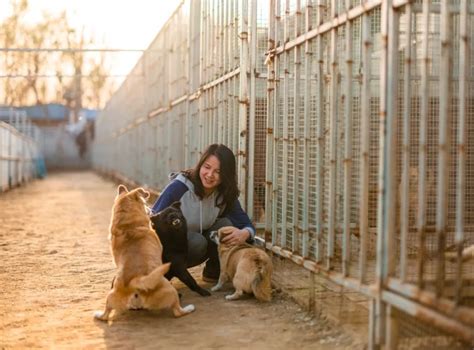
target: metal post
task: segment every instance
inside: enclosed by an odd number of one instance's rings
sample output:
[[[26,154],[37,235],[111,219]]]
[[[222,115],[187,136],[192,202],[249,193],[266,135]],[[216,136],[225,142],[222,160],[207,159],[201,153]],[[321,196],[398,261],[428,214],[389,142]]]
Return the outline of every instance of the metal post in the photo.
[[[462,257],[464,234],[466,180],[466,109],[467,105],[466,97],[469,88],[468,81],[469,73],[467,67],[470,67],[470,49],[469,44],[470,40],[468,28],[468,0],[461,0],[460,9],[460,43],[459,66],[459,113],[458,136],[458,143],[457,147],[458,157],[457,180],[456,187],[456,229],[455,240],[457,255],[456,278],[456,285],[455,300],[457,304],[461,301],[463,284],[462,275]]]
[[[280,128],[279,124],[280,116],[281,84],[280,77],[280,56],[275,54],[274,58],[275,80],[274,100],[273,101],[274,108],[272,117],[274,129],[273,130],[273,152],[272,157],[274,160],[272,170],[272,190],[271,194],[272,202],[272,245],[277,244],[278,222],[277,216],[278,204],[278,191],[281,191],[281,184],[278,180],[278,153],[279,145],[281,142]],[[275,15],[274,19],[275,23],[275,45],[282,39],[279,34],[281,25],[281,0],[275,0]]]
[[[302,256],[307,259],[309,255],[309,195],[310,169],[310,130],[311,126],[310,121],[311,91],[311,83],[312,77],[311,72],[312,54],[309,40],[306,40],[304,46],[304,99],[304,124],[303,147],[304,152],[303,187],[303,213],[302,232],[303,236],[302,247]],[[309,0],[306,5],[305,14],[305,32],[309,32],[311,27],[312,13],[312,0]],[[314,289],[314,283],[310,284]],[[311,275],[314,280],[314,274],[311,274]]]
[[[331,46],[330,61],[331,67],[330,74],[331,78],[330,83],[330,117],[329,136],[330,140],[329,151],[330,162],[329,169],[329,180],[328,231],[327,257],[326,264],[326,268],[330,270],[334,255],[335,234],[336,214],[336,197],[337,175],[337,144],[338,112],[338,83],[337,79],[338,73],[337,50],[337,28],[333,28],[331,31]],[[337,4],[336,0],[331,0],[331,18],[334,19],[337,15],[336,8]]]
[[[322,257],[322,247],[323,225],[323,185],[324,163],[324,149],[325,121],[324,82],[324,76],[323,45],[322,34],[317,37],[317,60],[318,64],[317,79],[317,86],[316,90],[318,94],[317,115],[318,122],[317,129],[317,147],[316,182],[316,195],[317,199],[316,218],[316,261],[321,263]],[[320,25],[323,23],[324,0],[318,0],[317,20],[317,24]]]
[[[360,274],[359,278],[362,284],[366,282],[367,262],[368,235],[369,193],[370,190],[369,185],[370,163],[369,155],[370,151],[370,107],[371,93],[370,88],[371,74],[371,68],[370,64],[371,58],[372,40],[370,30],[370,19],[369,14],[364,13],[362,19],[362,39],[363,43],[362,48],[362,64],[363,68],[362,79],[361,104],[361,128],[360,147],[361,151],[360,174],[360,209],[359,213],[360,229],[360,244],[359,267]]]
[[[248,124],[249,128],[248,153],[248,167],[247,200],[247,212],[252,220],[254,217],[254,181],[255,173],[254,175],[255,163],[255,127],[256,122],[255,118],[256,108],[256,84],[257,54],[258,39],[257,36],[257,0],[250,0],[251,4],[250,19],[251,33],[250,37],[251,41],[250,62],[250,83],[249,120]]]
[[[384,161],[385,165],[384,183],[385,196],[382,196],[384,203],[384,219],[383,258],[379,260],[383,264],[384,268],[382,279],[383,287],[385,287],[387,279],[393,276],[395,269],[395,259],[396,253],[395,249],[396,221],[396,206],[399,193],[397,189],[398,169],[398,146],[397,142],[398,124],[398,108],[399,102],[398,98],[399,66],[398,56],[399,32],[399,15],[398,11],[389,6],[387,15],[388,25],[386,38],[381,38],[388,41],[383,45],[387,45],[386,71],[387,76],[386,85],[380,86],[386,95],[384,98],[386,105],[381,105],[382,112],[385,107],[386,122],[385,155]],[[386,341],[388,349],[397,349],[398,327],[397,319],[391,315],[392,307],[387,305],[386,324]]]
[[[246,206],[247,202],[246,183],[248,171],[247,133],[248,135],[247,124],[247,117],[249,101],[248,84],[249,62],[248,24],[248,0],[242,0],[241,5],[239,37],[240,39],[240,73],[239,96],[239,134],[238,159],[238,169],[239,188],[242,190],[241,195],[241,202]]]
[[[286,248],[287,223],[288,193],[288,140],[289,137],[288,132],[288,114],[289,110],[288,106],[289,96],[289,55],[286,49],[283,54],[284,58],[284,70],[283,103],[283,133],[282,137],[283,151],[283,163],[282,184],[281,188],[282,194],[282,206],[281,215],[282,219],[281,240],[281,247]],[[290,12],[289,7],[289,0],[285,0],[284,38],[284,42],[289,41],[289,16]]]
[[[386,240],[390,238],[385,230],[387,228],[386,219],[388,214],[386,210],[387,190],[390,186],[387,181],[389,170],[387,160],[390,150],[389,146],[391,139],[387,137],[387,118],[388,106],[387,99],[389,94],[387,90],[389,86],[389,65],[388,60],[389,49],[388,45],[389,25],[389,14],[391,6],[391,1],[389,0],[382,3],[381,10],[381,35],[382,49],[380,67],[380,95],[379,128],[379,160],[378,183],[378,199],[377,222],[377,247],[376,284],[379,291],[376,298],[376,344],[380,345],[385,343],[386,306],[382,300],[382,293],[387,272],[386,258],[387,252]]]
[[[273,183],[274,163],[274,122],[275,88],[275,58],[271,56],[267,58],[267,109],[266,132],[266,150],[265,199],[265,242],[270,242],[272,239],[272,223],[274,220],[272,207],[273,207],[275,200],[273,191],[274,191]],[[269,0],[269,15],[268,38],[267,48],[268,50],[268,54],[271,55],[275,47],[275,2],[280,0]]]
[[[440,30],[441,44],[441,56],[440,67],[442,74],[440,74],[439,137],[438,169],[436,219],[436,231],[438,250],[436,265],[436,292],[437,296],[442,296],[444,287],[445,273],[445,256],[448,208],[448,192],[450,161],[450,143],[451,121],[451,113],[450,109],[451,97],[450,81],[451,77],[451,55],[452,43],[450,37],[450,11],[448,1],[443,1],[441,4],[441,26]]]
[[[421,84],[421,90],[422,96],[421,101],[420,124],[419,147],[419,166],[418,203],[417,221],[418,241],[418,247],[419,251],[417,269],[418,267],[418,287],[424,288],[424,266],[426,253],[425,242],[426,220],[426,179],[427,157],[427,131],[428,125],[427,120],[429,108],[429,66],[430,62],[429,55],[429,39],[430,17],[429,8],[430,4],[430,0],[423,0],[423,14],[422,16],[424,28],[422,44],[422,61]]]
[[[186,100],[186,109],[184,125],[184,164],[185,168],[189,168],[191,163],[190,154],[190,130],[192,133],[191,124],[191,102],[189,97],[193,92],[194,77],[193,72],[193,61],[195,53],[193,47],[193,43],[195,23],[195,18],[196,12],[194,9],[194,4],[195,0],[189,0],[189,18],[187,38],[187,49],[188,63],[186,68],[187,72],[186,74],[187,76],[186,86],[188,98]]]
[[[352,68],[353,64],[352,55],[352,22],[348,19],[345,27],[345,41],[346,59],[345,74],[346,72],[344,93],[345,95],[344,105],[345,141],[345,153],[343,165],[344,167],[344,200],[343,207],[344,217],[343,240],[343,276],[349,276],[350,254],[350,235],[352,192],[352,129],[353,125],[352,118]],[[349,0],[346,0],[346,10],[348,11],[351,5]]]
[[[410,132],[411,100],[411,72],[412,55],[411,51],[412,43],[412,5],[408,3],[405,7],[406,28],[405,35],[405,53],[403,85],[403,100],[404,104],[403,121],[403,135],[402,158],[401,200],[400,217],[400,243],[401,247],[400,260],[400,277],[402,281],[406,281],[407,277],[407,254],[410,204],[408,199],[410,195],[410,180],[409,176],[410,162],[410,141],[411,137]]]
[[[300,195],[299,190],[299,182],[298,171],[299,165],[298,161],[299,137],[300,104],[300,90],[301,68],[301,45],[294,46],[294,66],[293,109],[293,132],[291,146],[293,149],[293,170],[291,175],[293,183],[293,187],[292,200],[293,204],[292,223],[292,251],[297,252],[301,233],[298,220],[299,207],[299,203],[298,199]],[[295,38],[300,36],[299,27],[301,20],[301,0],[296,0],[295,23]]]

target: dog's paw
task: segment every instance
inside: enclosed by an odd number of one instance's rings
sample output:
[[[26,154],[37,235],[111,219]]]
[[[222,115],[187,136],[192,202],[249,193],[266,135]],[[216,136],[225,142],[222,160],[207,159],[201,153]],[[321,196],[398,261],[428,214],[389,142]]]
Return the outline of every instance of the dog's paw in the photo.
[[[213,292],[217,291],[221,289],[221,286],[219,284],[215,285],[215,286],[211,288],[212,293]]]
[[[237,300],[241,298],[243,294],[243,291],[239,290],[237,290],[232,294],[227,295],[226,294],[225,299],[229,301],[233,300]]]
[[[95,311],[94,314],[94,318],[102,321],[107,321],[108,319],[106,315],[105,317],[105,313],[101,311]]]
[[[192,304],[190,304],[184,307],[183,308],[184,312],[186,313],[190,313],[194,311],[195,311],[195,306]]]

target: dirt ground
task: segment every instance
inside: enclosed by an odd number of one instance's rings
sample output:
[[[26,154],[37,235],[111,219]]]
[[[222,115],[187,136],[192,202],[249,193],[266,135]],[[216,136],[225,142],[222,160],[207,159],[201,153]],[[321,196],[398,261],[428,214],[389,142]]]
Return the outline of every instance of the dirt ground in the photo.
[[[107,236],[111,208],[117,185],[91,172],[52,173],[45,180],[38,180],[0,195],[0,348],[47,348],[180,349],[184,348],[203,349],[359,349],[350,336],[326,319],[317,318],[307,313],[280,292],[274,290],[274,300],[266,305],[251,298],[232,302],[223,299],[230,290],[213,293],[211,297],[204,298],[192,292],[175,279],[173,283],[182,295],[182,305],[194,304],[197,311],[178,320],[169,312],[130,311],[108,324],[93,319],[93,311],[102,309],[114,272]],[[212,287],[199,279],[202,266],[191,269],[199,283],[208,288]]]

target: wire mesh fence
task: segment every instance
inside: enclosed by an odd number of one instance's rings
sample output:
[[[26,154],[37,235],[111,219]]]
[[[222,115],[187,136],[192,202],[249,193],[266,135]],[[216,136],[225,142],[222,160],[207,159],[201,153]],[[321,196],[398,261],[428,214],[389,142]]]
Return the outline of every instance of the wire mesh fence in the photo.
[[[2,109],[0,111],[0,192],[13,188],[36,177],[42,176],[41,171],[41,167],[42,155],[40,143],[40,133],[37,127],[35,127],[27,117],[25,112],[18,111],[13,109]]]
[[[168,173],[193,166],[208,143],[226,143],[237,155],[242,203],[261,230],[258,235],[266,240],[267,248],[371,299],[369,346],[387,345],[392,348],[405,346],[413,337],[403,335],[413,318],[440,328],[456,341],[473,342],[474,259],[470,252],[474,243],[473,222],[473,142],[470,136],[474,126],[472,45],[474,8],[470,1],[385,1],[273,0],[266,2],[251,0],[185,0],[179,6],[97,120],[94,163],[97,168],[121,174],[143,184],[159,188],[166,186]],[[430,336],[421,325],[417,334]]]

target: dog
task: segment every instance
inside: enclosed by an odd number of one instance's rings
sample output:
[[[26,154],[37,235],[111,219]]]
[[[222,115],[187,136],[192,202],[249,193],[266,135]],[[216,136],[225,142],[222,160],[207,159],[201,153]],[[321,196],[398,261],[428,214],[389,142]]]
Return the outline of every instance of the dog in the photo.
[[[470,261],[474,259],[474,244],[463,249],[461,253],[461,260],[462,262],[466,262]],[[447,260],[452,262],[456,262],[458,258],[457,252],[447,252],[446,251],[445,256]],[[453,250],[457,248],[453,245],[453,246],[448,247],[448,250]]]
[[[151,222],[146,210],[146,200],[149,196],[148,192],[139,187],[129,192],[124,185],[119,185],[117,195],[114,202],[109,232],[110,245],[113,258],[117,271],[112,288],[107,295],[105,310],[95,312],[95,318],[104,321],[109,320],[110,313],[115,309],[115,317],[127,309],[145,309],[152,310],[171,309],[176,317],[182,316],[191,313],[195,309],[193,304],[181,308],[177,291],[164,276],[170,270],[170,264],[162,264],[162,244],[151,226]]]
[[[181,211],[181,202],[177,201],[171,205],[151,217],[152,226],[158,235],[163,247],[163,262],[170,262],[171,266],[169,272],[164,276],[170,280],[174,277],[176,277],[192,290],[203,296],[208,296],[212,295],[209,291],[199,286],[187,269],[188,244],[187,235],[187,227],[186,220]]]
[[[267,302],[271,300],[271,278],[273,269],[271,261],[268,255],[262,250],[246,243],[232,246],[223,243],[222,239],[233,231],[234,227],[227,226],[215,231],[211,232],[210,237],[218,246],[219,259],[220,263],[220,274],[218,282],[210,291],[219,291],[228,280],[232,280],[235,291],[234,293],[226,296],[226,300],[237,300],[245,293],[253,294],[257,300]]]

